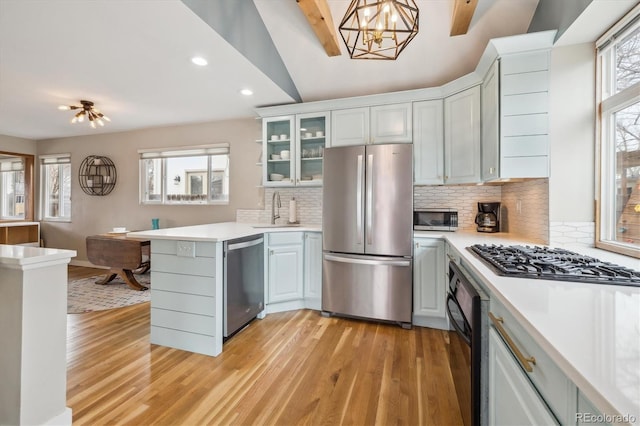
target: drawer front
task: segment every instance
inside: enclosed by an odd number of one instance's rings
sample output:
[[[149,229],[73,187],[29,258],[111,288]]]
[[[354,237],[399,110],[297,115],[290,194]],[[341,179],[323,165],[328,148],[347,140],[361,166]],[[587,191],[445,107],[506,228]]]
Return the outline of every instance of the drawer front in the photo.
[[[215,319],[209,316],[174,311],[155,308],[151,308],[151,325],[177,330],[211,336],[215,336]]]
[[[211,317],[215,317],[215,297],[210,297],[202,296],[156,290],[151,288],[151,303],[152,307],[202,315],[207,315]]]
[[[172,255],[152,253],[151,262],[151,270],[155,272],[163,272],[188,275],[195,275],[211,277],[215,277],[216,262],[213,258],[201,257],[180,257]]]
[[[503,319],[502,326],[514,343],[525,357],[535,357],[535,365],[531,365],[533,371],[526,374],[559,420],[561,424],[575,424],[575,414],[577,406],[577,388],[564,374],[555,363],[524,329],[504,306],[492,298],[491,311],[494,316]]]
[[[268,246],[276,245],[280,245],[303,244],[303,232],[279,232],[277,233],[270,233],[268,239]]]
[[[174,255],[177,255],[178,251],[178,243],[183,241],[173,240],[151,240],[151,253]],[[208,242],[195,242],[195,257],[204,257],[215,258],[215,253],[216,243]]]
[[[204,276],[182,275],[171,273],[151,271],[151,281],[155,290],[160,290],[198,295],[215,297],[215,281],[213,278]]]
[[[221,337],[214,337],[155,326],[151,326],[150,335],[150,343],[175,348],[191,352],[213,356],[220,355],[222,346],[216,344],[216,339],[221,339]]]

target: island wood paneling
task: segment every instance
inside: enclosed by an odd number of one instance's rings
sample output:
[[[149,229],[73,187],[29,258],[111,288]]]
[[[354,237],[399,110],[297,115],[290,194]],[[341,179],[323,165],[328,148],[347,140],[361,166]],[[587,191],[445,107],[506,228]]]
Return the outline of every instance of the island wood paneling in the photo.
[[[149,302],[124,308],[68,316],[68,382],[67,405],[72,408],[74,425],[115,424],[231,425],[357,424],[456,425],[462,422],[447,360],[448,332],[424,328],[403,331],[399,326],[338,318],[323,318],[317,311],[303,310],[268,315],[265,319],[255,321],[225,344],[221,356],[212,357],[149,344]],[[83,272],[77,268],[70,275],[71,280]]]

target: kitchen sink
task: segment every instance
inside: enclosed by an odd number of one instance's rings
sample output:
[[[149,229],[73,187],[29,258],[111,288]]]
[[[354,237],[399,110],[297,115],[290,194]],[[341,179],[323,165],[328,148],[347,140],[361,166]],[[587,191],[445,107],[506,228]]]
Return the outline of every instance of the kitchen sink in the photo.
[[[299,224],[262,224],[258,225],[252,225],[253,228],[281,228],[294,227],[298,227],[301,225]]]

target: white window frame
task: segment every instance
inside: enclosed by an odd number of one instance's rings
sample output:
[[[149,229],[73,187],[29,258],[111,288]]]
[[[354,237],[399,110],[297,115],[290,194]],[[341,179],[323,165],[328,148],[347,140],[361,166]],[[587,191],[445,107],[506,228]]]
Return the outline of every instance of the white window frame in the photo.
[[[138,150],[140,158],[139,163],[139,202],[143,205],[228,205],[230,197],[230,187],[229,183],[230,165],[230,150],[228,143],[168,148],[148,149]],[[211,181],[211,172],[221,172],[221,169],[212,169],[212,157],[217,155],[227,155],[227,165],[225,169],[225,186],[227,189],[227,198],[223,200],[211,200],[209,192],[207,192],[207,200],[169,200],[167,196],[167,188],[166,163],[167,159],[182,157],[200,157],[207,156],[206,180],[206,184],[209,185]],[[161,159],[161,177],[160,200],[146,200],[146,184],[145,179],[147,175],[144,166],[144,160]]]
[[[42,221],[57,222],[71,222],[72,202],[72,181],[69,190],[69,208],[67,212],[63,210],[63,214],[56,216],[49,216],[46,214],[49,199],[48,188],[46,181],[46,173],[44,173],[45,167],[55,165],[61,166],[66,165],[71,166],[71,153],[64,153],[62,154],[39,155],[39,162],[40,186],[40,203],[39,216]],[[73,179],[73,169],[70,172],[70,179]]]
[[[24,210],[22,214],[14,215],[4,215],[4,204],[6,192],[6,183],[4,180],[7,172],[12,173],[19,172],[23,172],[23,180],[25,177],[24,159],[19,157],[8,157],[0,161],[0,193],[2,193],[2,198],[0,198],[0,220],[24,220],[26,212]],[[24,199],[26,199],[26,194],[23,194]],[[15,189],[15,181],[14,183],[14,191]]]
[[[615,119],[616,113],[640,101],[640,82],[617,92],[615,86],[615,54],[617,43],[634,31],[640,28],[640,4],[623,18],[595,43],[598,50],[597,61],[596,86],[597,87],[596,106],[599,113],[596,125],[596,137],[598,147],[596,153],[596,168],[599,172],[596,176],[596,233],[595,244],[598,248],[634,257],[640,258],[640,246],[616,241],[616,227],[615,160]]]

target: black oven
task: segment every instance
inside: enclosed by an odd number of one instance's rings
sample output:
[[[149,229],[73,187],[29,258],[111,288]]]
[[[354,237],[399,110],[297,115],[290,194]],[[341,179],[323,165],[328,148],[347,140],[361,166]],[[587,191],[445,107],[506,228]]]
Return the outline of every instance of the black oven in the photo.
[[[453,330],[450,334],[450,341],[448,353],[450,366],[456,392],[464,424],[468,426],[486,424],[488,419],[487,412],[487,397],[486,392],[488,388],[486,367],[488,360],[488,330],[487,315],[489,299],[481,289],[476,287],[468,276],[462,271],[462,267],[452,261],[449,264],[449,285],[446,303],[446,310],[448,318]]]

